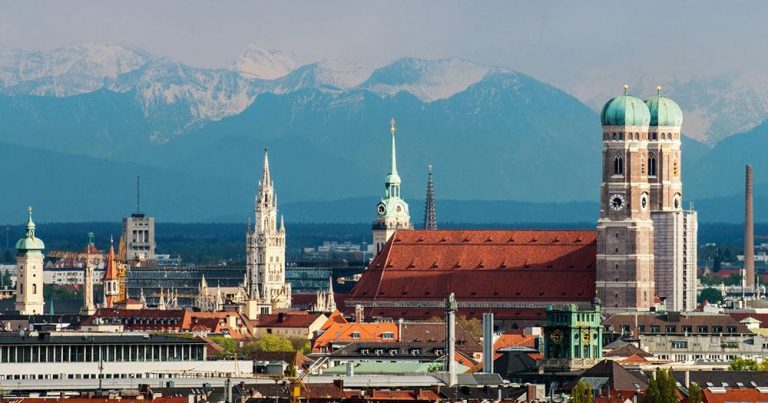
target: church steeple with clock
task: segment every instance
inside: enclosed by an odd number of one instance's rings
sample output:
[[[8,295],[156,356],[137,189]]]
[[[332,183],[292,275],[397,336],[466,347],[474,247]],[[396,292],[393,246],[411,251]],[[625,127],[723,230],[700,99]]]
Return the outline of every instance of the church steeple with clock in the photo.
[[[372,227],[373,243],[377,254],[381,251],[384,245],[394,233],[398,229],[411,229],[411,226],[408,205],[401,197],[401,179],[397,172],[395,135],[396,133],[395,121],[393,117],[390,122],[391,142],[391,165],[389,174],[385,177],[385,193],[377,205],[376,210],[377,215]]]
[[[597,226],[598,237],[597,252],[596,291],[606,311],[628,310],[648,310],[653,306],[655,294],[654,271],[654,243],[653,222],[651,216],[651,190],[646,163],[648,156],[650,112],[644,101],[628,94],[625,85],[625,93],[608,101],[601,113],[603,144],[603,158],[600,214]]]

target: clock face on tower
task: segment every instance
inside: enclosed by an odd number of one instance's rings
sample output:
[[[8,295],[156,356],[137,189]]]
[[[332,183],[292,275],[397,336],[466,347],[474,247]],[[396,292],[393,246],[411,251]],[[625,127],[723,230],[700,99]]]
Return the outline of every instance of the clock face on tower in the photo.
[[[561,330],[557,329],[555,330],[554,330],[550,336],[550,340],[555,344],[561,344],[563,339],[563,334]]]
[[[609,204],[610,208],[616,211],[623,209],[625,202],[624,198],[621,194],[616,194],[611,196],[609,200]]]
[[[386,207],[383,203],[379,203],[377,207],[377,211],[379,215],[384,215],[386,211]]]
[[[402,208],[400,204],[397,204],[396,207],[396,212],[400,213],[402,210]]]

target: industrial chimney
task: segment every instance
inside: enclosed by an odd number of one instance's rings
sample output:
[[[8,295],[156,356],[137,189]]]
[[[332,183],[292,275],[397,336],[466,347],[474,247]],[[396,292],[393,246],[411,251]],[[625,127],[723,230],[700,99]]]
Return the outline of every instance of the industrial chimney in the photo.
[[[752,169],[751,165],[746,165],[746,178],[745,201],[745,217],[744,240],[744,264],[745,286],[754,290],[755,273],[754,264],[754,221],[753,208]]]

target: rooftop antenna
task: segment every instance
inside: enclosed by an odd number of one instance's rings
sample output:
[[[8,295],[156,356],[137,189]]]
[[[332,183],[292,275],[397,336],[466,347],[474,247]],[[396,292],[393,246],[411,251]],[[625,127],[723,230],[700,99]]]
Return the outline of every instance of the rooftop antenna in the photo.
[[[137,176],[136,185],[136,214],[140,214],[140,176]]]

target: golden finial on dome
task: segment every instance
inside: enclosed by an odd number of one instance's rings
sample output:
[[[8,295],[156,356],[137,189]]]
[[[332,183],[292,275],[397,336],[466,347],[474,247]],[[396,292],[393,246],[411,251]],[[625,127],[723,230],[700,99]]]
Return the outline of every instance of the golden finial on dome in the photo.
[[[661,86],[657,86],[657,96],[660,96],[661,91],[662,87]]]
[[[624,95],[627,95],[628,93],[629,86],[628,84],[624,84]]]

